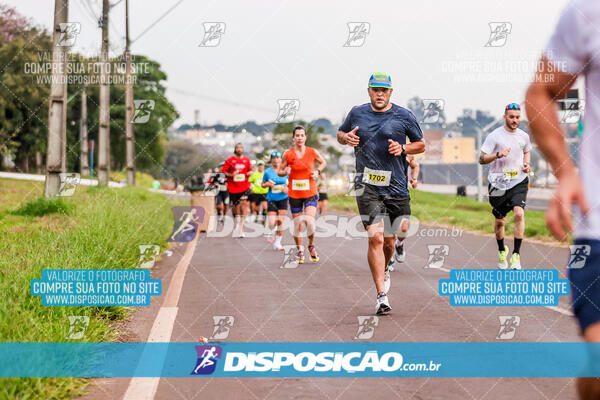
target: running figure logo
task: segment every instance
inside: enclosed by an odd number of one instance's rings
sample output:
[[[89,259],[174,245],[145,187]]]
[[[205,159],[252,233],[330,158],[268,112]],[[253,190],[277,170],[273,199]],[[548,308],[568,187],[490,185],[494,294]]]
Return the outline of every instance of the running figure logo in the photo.
[[[355,340],[359,340],[372,339],[375,329],[378,325],[379,319],[377,316],[357,316],[358,322],[358,330],[356,335],[354,338]]]
[[[60,34],[57,41],[56,46],[59,47],[72,47],[75,43],[77,36],[81,31],[81,24],[78,22],[69,22],[65,23],[59,23]]]
[[[233,326],[235,319],[233,316],[213,316],[214,325],[212,334],[210,338],[212,340],[224,340],[228,338],[230,331]]]
[[[298,250],[296,245],[284,245],[284,259],[280,268],[289,269],[297,268],[299,259],[298,256]],[[301,246],[302,251],[304,246]]]
[[[516,332],[516,328],[520,325],[520,316],[499,316],[500,326],[498,334],[496,338],[500,340],[509,340],[514,338]]]
[[[155,104],[155,100],[138,99],[140,100],[134,100],[134,112],[133,123],[144,123],[148,122],[152,111],[154,110]]]
[[[560,123],[565,124],[574,124],[580,121],[584,111],[584,100],[575,98],[568,98],[566,99],[559,99],[558,101],[560,108],[559,115],[560,119]]]
[[[348,173],[347,186],[344,196],[356,197],[360,196],[364,193],[365,189],[365,185],[362,181],[362,173],[358,174],[354,172]],[[358,176],[358,183],[357,181]]]
[[[180,206],[171,208],[175,218],[173,232],[167,241],[174,242],[190,242],[195,238],[198,230],[198,224],[202,222],[204,218],[204,207],[192,207]]]
[[[90,318],[87,316],[68,316],[70,326],[69,331],[65,339],[68,340],[78,340],[83,338],[86,330],[89,325]]]
[[[207,375],[211,374],[215,371],[217,363],[217,359],[221,359],[222,354],[222,350],[221,346],[213,345],[201,345],[195,347],[198,357],[198,359],[195,367],[191,374],[192,375]]]
[[[441,99],[423,99],[423,106],[424,104],[423,114],[420,122],[418,123],[431,124],[438,123],[441,115],[444,109],[445,102]]]
[[[442,244],[436,244],[432,245],[427,245],[429,253],[429,257],[427,262],[424,268],[428,268],[437,269],[442,268],[445,261],[445,257],[449,255],[449,246]]]
[[[343,47],[360,47],[364,45],[367,36],[370,32],[370,23],[366,22],[349,22],[347,24],[349,32],[348,37]]]
[[[60,181],[60,185],[59,190],[57,196],[64,197],[69,197],[74,195],[76,187],[80,182],[80,173],[60,173],[59,175]]]
[[[223,22],[203,22],[204,32],[204,36],[202,41],[198,47],[215,47],[219,45],[222,36],[225,32],[226,28],[226,24]]]
[[[591,247],[588,245],[570,245],[570,258],[568,263],[567,268],[572,269],[580,269],[584,267],[586,262],[587,257],[591,254]]]
[[[509,22],[489,22],[490,33],[490,37],[484,47],[501,47],[505,45],[507,41],[508,36],[511,32],[512,28],[512,24]]]
[[[300,102],[298,99],[278,99],[278,106],[279,108],[277,117],[275,123],[283,123],[290,122],[294,121],[295,116],[297,111],[299,110]]]
[[[138,262],[137,268],[141,268],[148,269],[154,267],[156,257],[160,254],[160,246],[156,245],[139,245],[140,256]]]

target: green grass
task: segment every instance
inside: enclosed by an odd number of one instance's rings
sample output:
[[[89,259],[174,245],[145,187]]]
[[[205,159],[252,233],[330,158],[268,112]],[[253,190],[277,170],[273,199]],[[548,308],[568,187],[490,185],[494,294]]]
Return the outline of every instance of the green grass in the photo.
[[[422,223],[428,223],[438,225],[451,226],[472,231],[493,234],[494,217],[491,213],[491,205],[487,202],[480,203],[470,198],[432,193],[415,190],[411,190],[411,213]],[[544,212],[526,209],[525,214],[526,227],[524,237],[543,241],[554,241],[546,226]],[[329,207],[334,210],[358,213],[355,198],[341,194],[329,196]],[[511,213],[507,218],[506,233],[508,235],[515,231]]]
[[[144,188],[152,188],[152,183],[155,179],[149,174],[138,171],[136,171],[135,177],[136,185]],[[127,176],[125,171],[110,171],[110,180],[116,182],[121,182],[122,180],[126,180]]]
[[[124,307],[42,307],[40,297],[31,297],[29,287],[31,279],[39,279],[43,268],[134,268],[138,262],[140,244],[157,244],[164,248],[172,226],[171,202],[162,195],[151,193],[140,187],[114,189],[78,186],[75,196],[56,200],[48,200],[41,197],[44,183],[0,179],[0,294],[0,342],[64,342],[69,329],[68,315],[88,315],[90,322],[82,342],[117,341],[121,335],[113,321],[125,318],[131,310]],[[80,394],[85,386],[85,380],[72,378],[0,378],[0,399],[68,398]]]

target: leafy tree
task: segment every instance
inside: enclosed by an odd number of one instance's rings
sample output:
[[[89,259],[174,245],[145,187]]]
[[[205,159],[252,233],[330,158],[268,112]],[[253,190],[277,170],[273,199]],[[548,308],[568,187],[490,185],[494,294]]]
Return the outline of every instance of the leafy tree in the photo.
[[[16,163],[19,170],[29,170],[29,162],[35,155],[36,150],[45,152],[47,131],[48,99],[50,86],[48,82],[44,83],[37,82],[38,75],[32,67],[45,62],[40,60],[47,56],[51,58],[51,39],[47,32],[35,26],[27,19],[19,14],[12,8],[2,5],[0,9],[0,63],[3,67],[0,72],[0,154],[11,154],[16,155]]]
[[[136,162],[136,168],[140,170],[155,171],[163,164],[165,153],[165,146],[168,140],[167,129],[180,115],[173,105],[165,96],[165,87],[162,82],[166,80],[167,76],[160,68],[160,64],[144,56],[133,56],[132,63],[143,66],[139,71],[135,71],[134,92],[134,100],[154,100],[154,108],[150,113],[148,122],[134,124]],[[110,92],[110,128],[111,170],[122,170],[125,166],[125,85],[111,85]],[[69,85],[69,96],[74,99],[69,103],[68,116],[68,162],[70,170],[78,170],[80,149],[79,138],[79,125],[81,106],[80,94],[83,88],[83,84]],[[99,85],[92,85],[87,88],[88,94],[88,138],[97,141],[99,122]],[[124,65],[124,60],[113,60],[111,71],[116,71],[115,75],[120,74],[119,68]],[[92,59],[83,59],[79,62],[94,64]]]
[[[300,125],[304,127],[307,135],[306,146],[312,147],[318,149],[322,147],[319,138],[323,133],[324,131],[323,127],[316,128],[312,123],[307,123],[304,121],[294,121],[296,122],[281,123],[276,126],[273,132],[276,137],[277,144],[284,149],[290,148],[293,144],[292,137],[292,133],[295,126]]]

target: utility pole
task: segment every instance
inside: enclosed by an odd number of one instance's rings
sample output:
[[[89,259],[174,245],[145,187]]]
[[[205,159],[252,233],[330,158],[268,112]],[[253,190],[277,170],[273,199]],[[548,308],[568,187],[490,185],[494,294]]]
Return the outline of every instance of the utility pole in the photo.
[[[110,64],[108,55],[109,45],[108,31],[109,27],[109,0],[103,0],[102,18],[101,22],[102,26],[102,38],[101,57],[100,56],[101,67],[100,101],[98,141],[98,186],[108,186],[110,167],[110,114],[109,103],[110,89],[108,81]]]
[[[125,0],[126,44],[125,52],[126,66],[125,78],[126,92],[125,96],[126,104],[126,116],[125,120],[126,138],[126,165],[127,185],[135,185],[135,147],[134,126],[133,122],[134,116],[133,87],[131,64],[131,54],[130,49],[129,26],[128,0]]]
[[[49,102],[48,125],[47,154],[46,166],[45,197],[53,197],[57,196],[60,186],[60,171],[62,173],[64,152],[66,141],[63,137],[63,131],[66,131],[66,118],[67,70],[66,66],[68,54],[68,46],[57,46],[62,34],[60,24],[64,24],[68,22],[68,0],[55,0],[52,58],[53,62],[51,86]]]
[[[81,150],[80,159],[80,172],[81,176],[89,176],[88,146],[88,136],[87,113],[87,85],[84,85],[81,95],[81,105],[80,128],[80,152]]]

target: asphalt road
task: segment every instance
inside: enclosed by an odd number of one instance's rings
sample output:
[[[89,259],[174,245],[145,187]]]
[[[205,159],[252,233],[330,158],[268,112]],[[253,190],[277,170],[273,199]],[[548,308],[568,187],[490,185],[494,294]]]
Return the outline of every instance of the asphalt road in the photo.
[[[281,268],[284,256],[262,238],[208,237],[202,233],[197,242],[183,280],[177,303],[178,309],[170,340],[174,342],[197,342],[200,336],[208,337],[213,333],[214,316],[232,316],[233,323],[225,340],[234,342],[255,341],[277,342],[296,341],[354,341],[358,330],[358,317],[373,315],[376,295],[366,260],[366,240],[362,238],[340,237],[317,238],[317,247],[322,259],[317,263],[307,263],[291,269]],[[413,236],[406,241],[406,263],[396,264],[389,296],[393,310],[390,315],[381,317],[370,341],[429,342],[498,342],[499,316],[510,315],[520,316],[520,324],[512,341],[537,342],[579,341],[576,322],[569,314],[569,298],[561,297],[559,309],[543,307],[452,307],[447,299],[438,295],[438,280],[449,277],[447,270],[457,268],[491,268],[497,264],[496,242],[490,236],[463,234],[459,237],[444,236],[439,229],[437,237]],[[157,382],[156,399],[285,399],[292,398],[363,399],[376,394],[383,398],[418,399],[512,399],[575,399],[574,379],[568,378],[237,378],[162,378]],[[526,241],[521,248],[523,268],[558,268],[564,278],[564,267],[569,255],[568,248],[531,243]],[[124,327],[123,341],[146,341],[159,309],[168,293],[153,299],[151,308],[141,308]],[[87,399],[123,398],[132,379],[94,379]],[[175,246],[173,257],[163,257],[153,269],[153,277],[163,279],[163,288],[169,286],[188,245]],[[447,244],[450,250],[442,269],[426,269],[429,244]],[[286,231],[283,244],[292,244],[292,236]],[[512,249],[512,239],[506,242]]]

